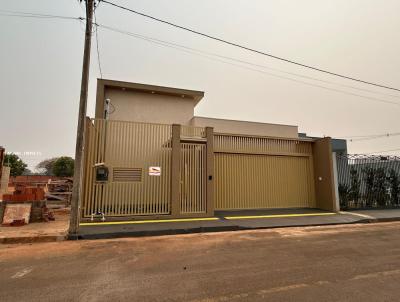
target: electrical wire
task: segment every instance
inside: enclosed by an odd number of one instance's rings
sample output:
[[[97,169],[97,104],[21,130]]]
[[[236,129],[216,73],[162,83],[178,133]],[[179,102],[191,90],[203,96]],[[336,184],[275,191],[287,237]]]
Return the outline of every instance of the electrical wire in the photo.
[[[198,55],[205,54],[207,58],[215,60],[212,56],[262,68],[269,69],[280,72],[330,84],[356,89],[372,93],[380,94],[393,97],[399,97],[395,95],[384,94],[377,92],[343,84],[326,81],[311,77],[276,69],[263,65],[256,64],[242,60],[209,52],[204,51],[189,47],[137,34],[121,30],[97,23],[96,16],[94,12],[96,31],[96,43],[100,75],[102,79],[102,74],[100,57],[98,39],[98,27],[102,27],[108,30],[124,34],[163,46],[174,48],[181,51]],[[10,11],[0,9],[0,16],[35,18],[44,19],[67,19],[83,21],[86,18],[80,17],[75,17],[56,15]],[[321,88],[335,91],[373,100],[393,104],[400,105],[399,103],[368,97],[330,88],[301,81],[268,73],[241,65],[221,60],[217,60],[218,61],[269,75]],[[399,136],[400,133],[385,133],[387,134],[370,135],[348,136],[342,138],[350,138],[350,142],[376,139],[379,138],[395,136]],[[385,153],[388,152],[399,151],[400,149],[393,149],[389,150],[385,150],[372,152],[367,154]]]
[[[74,20],[83,20],[83,18],[79,17],[70,17],[56,16],[48,17],[31,15],[27,15],[9,14],[4,14],[0,13],[0,16],[3,17],[13,17],[28,18],[45,19],[62,19],[67,20],[65,19]]]
[[[381,153],[392,152],[396,151],[400,151],[400,148],[396,148],[398,149],[385,150],[372,152],[366,153],[365,154],[367,155]]]
[[[188,53],[196,55],[227,64],[235,66],[260,73],[279,78],[284,79],[295,82],[314,87],[345,94],[354,96],[370,100],[376,102],[384,103],[393,105],[400,106],[400,103],[368,96],[358,94],[350,92],[328,87],[299,80],[291,78],[284,76],[278,75],[261,70],[238,64],[222,60],[216,58],[211,56],[211,52],[207,55],[203,55],[197,50],[191,49],[187,47],[165,41],[160,40],[126,31],[105,25],[101,24],[96,25],[108,30],[140,39],[148,42],[167,47],[175,49]],[[244,61],[240,61],[244,63],[249,63]],[[230,59],[234,60],[233,58]]]
[[[75,17],[58,15],[44,14],[15,11],[6,10],[0,9],[0,15],[3,16],[8,17],[6,16],[13,17],[17,17],[36,18],[40,18],[47,19],[45,18],[52,19],[67,19],[82,20],[85,18],[81,17]]]
[[[388,134],[384,134],[372,136],[368,136],[356,138],[352,138],[348,140],[351,142],[353,142],[366,141],[373,140],[383,138],[393,137],[398,136],[400,135],[400,133],[391,133],[393,134],[386,133]]]
[[[96,44],[97,56],[98,66],[101,80],[103,78],[103,74],[102,72],[100,56],[99,47],[98,30],[97,19],[96,15],[96,11],[94,9],[94,16],[95,22],[94,24],[96,28],[95,31]]]
[[[387,89],[398,91],[400,92],[400,89],[381,84],[376,83],[337,73],[295,61],[274,55],[236,43],[225,40],[221,38],[200,32],[196,30],[173,23],[129,8],[122,6],[106,0],[99,0],[102,2],[118,8],[152,20],[195,34],[232,46],[246,50],[255,53],[273,58],[282,61],[306,68],[327,74],[353,81],[359,82],[365,84]]]
[[[241,63],[248,65],[279,72],[307,79],[324,83],[353,89],[366,92],[400,99],[400,95],[396,95],[383,93],[367,89],[357,87],[340,83],[319,79],[314,77],[306,76],[301,74],[285,71],[280,69],[272,68],[268,66],[254,63],[235,58],[218,54],[211,52],[201,50],[186,46],[150,37],[134,33],[130,33],[135,36],[167,44],[174,46],[192,51],[225,59]],[[114,28],[108,26],[108,29],[118,31],[118,29]],[[107,27],[104,24],[103,27]]]
[[[112,30],[132,35],[136,35],[137,38],[147,39],[152,40],[151,43],[156,41],[192,51],[233,61],[241,63],[248,65],[271,70],[311,80],[343,87],[380,95],[396,98],[400,98],[400,96],[378,92],[353,86],[340,83],[331,82],[329,81],[316,78],[282,70],[269,67],[269,66],[262,65],[249,62],[235,58],[201,50],[178,44],[136,34],[122,31],[108,26],[103,25],[103,27]],[[23,12],[18,11],[0,10],[1,11],[9,13],[4,16],[26,17],[39,18],[51,18],[72,19],[76,19],[81,22],[86,19],[82,17],[74,17],[54,15],[33,13]],[[99,61],[100,61],[98,41],[97,23],[95,21],[96,29],[92,32],[96,34],[96,43]],[[368,97],[359,95],[351,94],[356,96],[370,98]],[[382,100],[380,101],[393,103],[393,102]],[[99,1],[96,7],[97,8],[101,1]],[[102,71],[100,71],[101,76],[102,78]],[[316,86],[322,88],[326,87]],[[301,83],[309,85],[303,82]],[[254,70],[259,72],[259,70]],[[375,100],[379,100],[377,99],[373,98]],[[101,66],[98,67],[101,69]]]

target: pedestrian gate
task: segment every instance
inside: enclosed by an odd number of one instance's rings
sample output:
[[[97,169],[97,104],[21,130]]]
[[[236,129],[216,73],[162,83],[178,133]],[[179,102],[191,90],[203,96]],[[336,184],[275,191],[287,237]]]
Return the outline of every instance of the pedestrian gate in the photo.
[[[206,144],[190,143],[181,143],[181,161],[180,165],[181,179],[180,193],[181,213],[206,213]]]

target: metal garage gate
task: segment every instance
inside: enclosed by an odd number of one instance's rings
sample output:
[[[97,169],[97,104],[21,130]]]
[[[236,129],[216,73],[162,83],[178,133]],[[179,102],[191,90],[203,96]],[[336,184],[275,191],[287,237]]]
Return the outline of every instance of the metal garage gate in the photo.
[[[292,139],[279,139],[263,137],[215,134],[214,139],[215,165],[215,210],[222,210],[253,209],[273,208],[316,207],[315,198],[312,151],[312,142]]]

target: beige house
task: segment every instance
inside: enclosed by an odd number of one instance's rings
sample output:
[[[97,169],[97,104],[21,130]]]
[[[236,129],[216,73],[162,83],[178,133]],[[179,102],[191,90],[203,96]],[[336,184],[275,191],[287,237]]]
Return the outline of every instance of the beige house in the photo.
[[[177,217],[212,217],[216,211],[279,208],[317,208],[336,211],[330,138],[317,139],[299,138],[297,126],[209,118],[194,116],[194,109],[204,96],[204,92],[191,90],[98,79],[95,119],[87,120],[86,126],[85,163],[85,178],[82,202],[82,219],[90,219],[94,213],[102,213],[109,219],[135,219]]]
[[[194,116],[194,109],[204,96],[204,92],[141,84],[107,80],[98,80],[97,96],[96,103],[96,118],[105,118],[106,100],[110,100],[112,108],[108,117],[111,120],[129,121],[149,123],[170,124],[180,124],[185,126],[202,127],[214,127],[214,132],[223,133],[229,133],[290,138],[298,138],[298,126],[293,126],[232,120],[218,119]]]

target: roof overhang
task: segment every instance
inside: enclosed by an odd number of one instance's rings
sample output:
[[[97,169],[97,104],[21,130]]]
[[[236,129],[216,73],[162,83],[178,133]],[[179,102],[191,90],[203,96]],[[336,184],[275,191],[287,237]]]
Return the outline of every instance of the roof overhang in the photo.
[[[154,93],[166,95],[175,96],[192,99],[196,101],[196,105],[204,96],[204,92],[200,91],[183,89],[170,87],[161,86],[137,83],[118,81],[105,79],[98,79],[98,83],[105,88],[109,87],[110,88],[119,88],[134,91],[146,93]]]
[[[156,94],[169,96],[180,97],[183,99],[192,100],[194,101],[194,106],[196,106],[200,100],[204,97],[204,92],[200,91],[183,89],[170,87],[161,86],[138,83],[120,81],[105,79],[97,79],[97,85],[96,108],[96,118],[101,117],[103,113],[104,103],[105,90],[108,88],[115,89],[119,89],[143,93]]]

